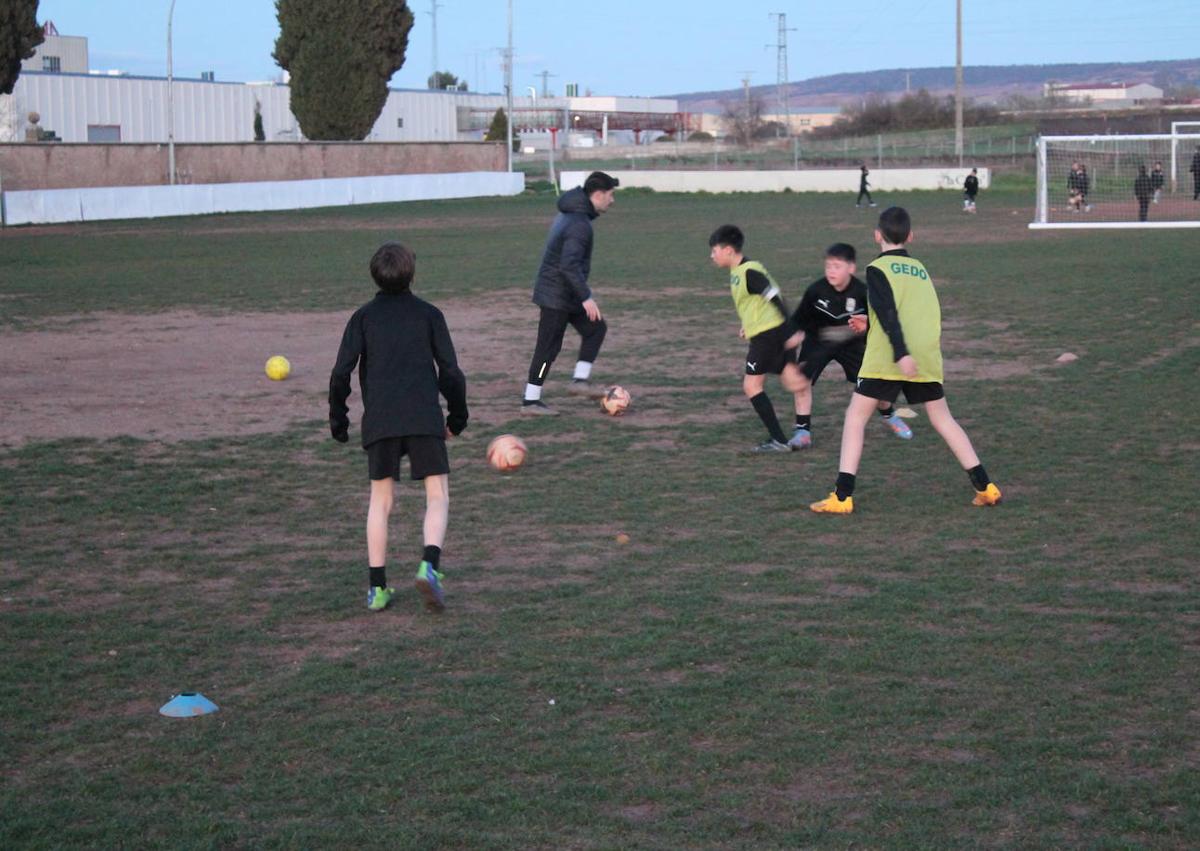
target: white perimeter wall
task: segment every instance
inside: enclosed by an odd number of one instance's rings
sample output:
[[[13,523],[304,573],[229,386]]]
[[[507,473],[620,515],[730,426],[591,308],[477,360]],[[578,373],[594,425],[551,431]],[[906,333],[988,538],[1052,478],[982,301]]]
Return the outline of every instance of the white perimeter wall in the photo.
[[[4,225],[70,222],[276,210],[420,200],[515,195],[524,190],[524,175],[518,172],[473,172],[465,173],[401,175],[300,181],[96,188],[4,192],[0,198]]]
[[[788,189],[799,192],[827,192],[858,193],[860,172],[855,168],[788,171],[613,171],[608,173],[619,179],[622,187],[642,187],[664,192],[779,192]],[[970,168],[941,168],[885,169],[871,170],[868,178],[871,192],[946,189],[961,189]],[[563,171],[560,175],[560,186],[564,190],[582,185],[589,172],[579,171]],[[990,169],[978,168],[978,176],[981,189],[990,187]]]

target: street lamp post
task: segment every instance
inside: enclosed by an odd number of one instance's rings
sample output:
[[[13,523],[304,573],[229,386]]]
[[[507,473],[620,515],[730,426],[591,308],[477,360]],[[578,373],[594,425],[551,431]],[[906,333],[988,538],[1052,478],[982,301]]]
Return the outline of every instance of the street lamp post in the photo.
[[[175,5],[175,0],[171,0],[168,16],[167,29],[167,117],[169,181],[172,186],[176,183],[176,175],[174,141],[173,77],[172,30],[173,13]]]
[[[505,69],[506,78],[505,83],[507,116],[506,124],[507,158],[508,172],[513,172],[513,47],[513,7],[512,0],[507,1],[507,41]]]

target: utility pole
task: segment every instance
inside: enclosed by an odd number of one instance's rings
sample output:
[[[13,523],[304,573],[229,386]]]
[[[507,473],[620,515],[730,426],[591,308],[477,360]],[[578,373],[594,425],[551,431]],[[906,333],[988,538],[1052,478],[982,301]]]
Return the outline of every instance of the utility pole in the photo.
[[[508,173],[513,172],[513,45],[513,0],[507,0],[507,46],[504,53],[505,59],[505,72],[507,159]]]
[[[433,20],[433,77],[431,77],[433,84],[430,88],[437,88],[438,82],[438,53],[438,12],[439,8],[445,5],[435,0],[430,0],[430,11],[428,14]]]
[[[777,18],[778,29],[777,42],[774,46],[777,50],[777,97],[784,124],[786,137],[791,135],[790,112],[789,98],[787,93],[788,79],[787,46],[787,32],[797,30],[786,26],[786,13],[782,12],[769,13],[769,17]]]
[[[963,167],[963,61],[962,38],[962,0],[956,0],[956,60],[955,83],[955,148],[959,167]]]
[[[550,97],[548,86],[548,77],[557,77],[557,74],[553,74],[545,70],[535,75],[542,78],[541,96],[544,98]]]
[[[751,97],[750,84],[753,71],[743,71],[742,81],[744,92],[744,98],[745,106],[748,115],[751,105]]]
[[[176,184],[175,144],[174,137],[173,73],[173,54],[172,33],[173,13],[176,0],[171,0],[168,16],[167,29],[167,118],[168,140],[168,161],[169,181],[170,185]]]

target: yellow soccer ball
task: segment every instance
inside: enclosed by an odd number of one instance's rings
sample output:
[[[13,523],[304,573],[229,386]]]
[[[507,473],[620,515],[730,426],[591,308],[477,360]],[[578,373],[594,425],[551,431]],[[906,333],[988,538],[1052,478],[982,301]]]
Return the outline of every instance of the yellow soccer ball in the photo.
[[[285,357],[276,355],[268,359],[265,366],[266,375],[272,380],[281,381],[287,378],[290,373],[290,363]]]

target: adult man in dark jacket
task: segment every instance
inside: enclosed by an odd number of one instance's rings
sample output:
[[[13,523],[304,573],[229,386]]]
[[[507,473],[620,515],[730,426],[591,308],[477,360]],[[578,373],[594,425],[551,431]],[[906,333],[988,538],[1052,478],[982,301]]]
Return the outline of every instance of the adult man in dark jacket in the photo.
[[[523,414],[557,415],[556,411],[541,401],[542,387],[552,364],[561,350],[566,326],[570,325],[581,335],[581,346],[569,392],[586,396],[598,395],[590,381],[591,369],[608,329],[588,283],[593,242],[591,221],[608,210],[614,202],[613,194],[620,181],[603,172],[593,172],[581,187],[567,191],[558,200],[558,213],[551,226],[534,287],[532,301],[541,307],[536,347],[531,362],[522,407]]]

